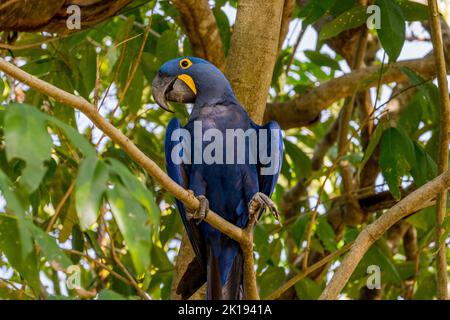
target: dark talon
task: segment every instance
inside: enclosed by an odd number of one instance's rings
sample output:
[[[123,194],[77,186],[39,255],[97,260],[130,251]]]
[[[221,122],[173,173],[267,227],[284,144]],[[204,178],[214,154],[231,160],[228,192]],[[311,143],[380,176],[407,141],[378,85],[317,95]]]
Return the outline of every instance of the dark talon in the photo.
[[[259,217],[257,216],[261,209],[265,208],[266,206],[275,217],[278,222],[279,220],[279,215],[278,210],[276,205],[266,194],[259,192],[254,195],[249,204],[249,213],[250,217],[256,217],[256,221]]]
[[[187,209],[186,211],[186,215],[188,220],[194,219],[196,220],[196,224],[199,225],[206,217],[207,213],[209,209],[209,202],[205,196],[204,195],[200,195],[197,197],[195,197],[199,200],[200,204],[199,209],[195,210]]]

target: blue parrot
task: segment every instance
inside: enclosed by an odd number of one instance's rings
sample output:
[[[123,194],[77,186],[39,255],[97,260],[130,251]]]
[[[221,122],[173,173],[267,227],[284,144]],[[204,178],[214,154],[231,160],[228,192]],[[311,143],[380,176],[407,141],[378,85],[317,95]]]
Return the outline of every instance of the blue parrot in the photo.
[[[207,281],[207,299],[242,299],[245,295],[243,284],[243,255],[238,243],[203,221],[209,209],[240,228],[246,228],[250,215],[255,215],[258,219],[266,207],[278,218],[277,208],[270,198],[278,179],[283,151],[281,130],[278,124],[272,121],[263,127],[255,124],[237,100],[229,82],[220,70],[206,60],[194,57],[183,57],[169,61],[162,65],[152,84],[152,93],[156,103],[165,110],[171,112],[166,101],[189,103],[193,103],[193,108],[187,123],[183,128],[176,117],[170,121],[166,130],[165,145],[166,164],[168,175],[181,186],[190,190],[200,202],[200,208],[195,211],[186,208],[181,201],[175,200],[187,233],[196,256],[188,267],[177,288],[177,292],[186,300]],[[217,145],[211,152],[211,142],[218,143],[220,138],[227,140]],[[250,133],[239,141],[237,133]]]

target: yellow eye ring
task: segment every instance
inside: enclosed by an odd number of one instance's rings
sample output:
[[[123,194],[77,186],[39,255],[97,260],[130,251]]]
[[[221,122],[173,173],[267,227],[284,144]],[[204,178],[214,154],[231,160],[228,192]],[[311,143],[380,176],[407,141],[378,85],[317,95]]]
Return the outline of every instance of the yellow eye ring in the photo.
[[[182,69],[184,69],[184,70],[189,68],[192,64],[192,62],[187,58],[183,58],[185,59],[180,60],[179,64]]]

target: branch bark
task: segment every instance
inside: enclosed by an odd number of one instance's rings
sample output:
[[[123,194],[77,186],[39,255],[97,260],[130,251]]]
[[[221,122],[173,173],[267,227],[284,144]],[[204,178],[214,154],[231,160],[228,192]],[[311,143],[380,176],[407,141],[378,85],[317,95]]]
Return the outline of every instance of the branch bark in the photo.
[[[448,153],[449,141],[448,134],[450,127],[450,107],[447,78],[447,69],[444,51],[444,46],[442,36],[441,25],[439,19],[438,5],[436,0],[428,0],[429,19],[431,28],[432,40],[434,50],[434,54],[436,62],[437,76],[439,86],[440,100],[440,127],[439,146],[438,169],[438,173],[442,173],[448,170]],[[448,300],[448,288],[447,269],[446,248],[445,241],[440,239],[444,232],[443,223],[446,215],[447,191],[445,188],[439,195],[437,199],[436,212],[436,243],[438,247],[438,251],[436,259],[437,269],[437,293],[438,299],[444,300]]]
[[[358,264],[372,244],[376,241],[390,228],[401,219],[413,212],[424,203],[428,202],[432,199],[439,193],[450,187],[450,171],[445,172],[413,192],[404,198],[374,222],[366,227],[358,236],[349,252],[344,259],[331,280],[321,295],[319,299],[324,300],[329,300],[336,299],[339,293],[344,287]]]
[[[44,31],[54,33],[65,34],[77,31],[76,29],[72,30],[68,29],[66,23],[69,14],[66,9],[71,5],[78,5],[81,10],[81,25],[82,29],[91,27],[109,18],[114,16],[133,1],[131,0],[77,0],[73,1],[59,0],[10,0],[0,5],[0,31],[24,31],[29,32]]]
[[[265,109],[267,97],[272,77],[273,70],[278,52],[279,40],[284,4],[284,0],[261,1],[259,0],[240,0],[238,3],[237,16],[226,66],[225,73],[230,82],[239,101],[246,109],[252,119],[261,125]]]
[[[225,63],[225,56],[223,48],[223,44],[220,35],[214,15],[210,8],[207,0],[172,0],[173,5],[175,6],[180,13],[182,22],[192,47],[194,55],[208,60],[219,68],[223,70]]]
[[[264,117],[264,121],[276,120],[283,129],[287,129],[309,125],[317,121],[322,110],[326,109],[334,103],[344,98],[352,95],[356,91],[364,91],[377,85],[380,66],[372,66],[358,70],[342,76],[328,81],[315,88],[311,89],[302,95],[286,102],[272,103],[268,103]],[[402,67],[408,67],[426,79],[429,79],[435,76],[436,64],[436,59],[431,55],[424,58],[398,62],[388,67],[384,67],[384,72],[380,82],[383,84],[394,82],[405,82],[407,79],[401,70]]]
[[[34,89],[53,98],[59,102],[77,109],[87,116],[92,122],[126,153],[165,189],[190,208],[195,209],[199,209],[199,202],[194,195],[180,186],[162,171],[154,161],[149,158],[127,137],[119,130],[101,116],[95,106],[80,96],[76,96],[31,75],[0,57],[0,70],[12,77]],[[248,284],[250,277],[254,283],[246,292],[246,299],[259,299],[256,287],[255,275],[253,269],[253,240],[252,233],[238,227],[224,219],[213,211],[209,210],[205,219],[205,221],[218,230],[238,242],[239,242],[244,252],[251,252],[250,257],[245,257],[244,269],[252,271],[244,276],[244,282]],[[247,260],[251,262],[251,266],[246,265]]]

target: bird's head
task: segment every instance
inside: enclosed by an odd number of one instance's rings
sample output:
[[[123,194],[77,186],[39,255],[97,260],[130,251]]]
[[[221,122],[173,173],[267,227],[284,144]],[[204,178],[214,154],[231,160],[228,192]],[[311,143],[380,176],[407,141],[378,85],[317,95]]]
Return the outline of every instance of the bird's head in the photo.
[[[194,103],[198,106],[208,105],[229,102],[236,102],[235,96],[227,79],[219,69],[206,60],[194,57],[183,57],[168,61],[162,65],[157,75],[152,82],[152,93],[156,103],[166,111],[172,112],[167,105],[167,101],[173,102],[190,103]]]

